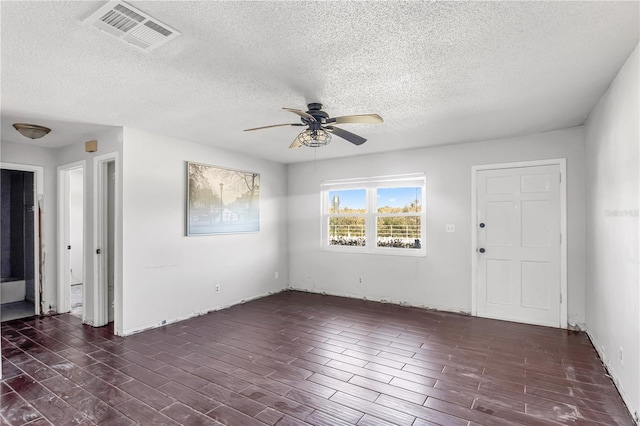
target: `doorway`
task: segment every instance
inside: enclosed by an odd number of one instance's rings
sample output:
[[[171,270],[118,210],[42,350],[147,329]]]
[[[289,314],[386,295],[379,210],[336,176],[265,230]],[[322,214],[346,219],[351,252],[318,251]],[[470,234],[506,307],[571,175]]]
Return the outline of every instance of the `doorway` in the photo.
[[[2,321],[27,317],[40,314],[40,298],[39,247],[39,190],[39,181],[42,171],[42,167],[17,165],[2,163],[0,179],[0,236],[2,249],[0,287],[0,298],[1,302],[0,313]]]
[[[115,161],[111,161],[106,164],[106,171],[107,175],[106,184],[106,227],[105,231],[107,252],[106,267],[107,299],[107,319],[108,323],[114,322],[114,307],[115,303],[114,298],[115,268],[114,248],[115,234],[115,182],[116,178]]]
[[[566,204],[565,161],[557,160],[473,167],[473,220],[472,237],[473,281],[472,311],[474,315],[496,319],[557,327],[567,327],[566,268]]]
[[[113,322],[115,333],[119,332],[117,316],[118,309],[117,302],[118,298],[117,279],[120,266],[118,260],[119,255],[116,240],[117,230],[119,226],[117,201],[118,197],[118,172],[117,153],[112,153],[94,158],[94,240],[95,244],[94,253],[94,275],[95,283],[94,306],[94,326],[103,326]]]
[[[59,240],[58,244],[59,250],[59,295],[58,312],[69,312],[75,316],[84,319],[85,294],[84,233],[84,161],[74,163],[58,167],[58,190]]]

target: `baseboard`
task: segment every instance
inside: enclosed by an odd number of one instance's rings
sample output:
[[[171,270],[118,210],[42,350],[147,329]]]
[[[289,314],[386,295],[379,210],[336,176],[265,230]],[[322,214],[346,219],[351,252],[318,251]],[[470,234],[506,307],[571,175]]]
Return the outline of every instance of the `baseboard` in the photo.
[[[609,360],[605,353],[603,353],[603,348],[598,346],[595,339],[586,326],[584,331],[598,355],[602,363],[607,375],[611,380],[628,410],[631,416],[637,425],[640,425],[640,414],[632,408],[633,406],[617,378],[612,372],[609,367]]]
[[[472,314],[469,310],[452,308],[451,307],[428,305],[414,304],[404,301],[381,298],[375,298],[357,295],[353,295],[341,293],[337,293],[322,291],[315,289],[309,289],[290,287],[287,290],[326,295],[332,296],[349,298],[395,305],[415,308],[433,311],[452,313],[469,316]]]
[[[241,304],[262,298],[288,290],[287,288],[265,293],[239,300],[204,311],[198,311],[192,312],[170,319],[150,322],[130,329],[124,330],[120,336],[128,336],[161,327],[173,324],[193,318],[215,312],[222,310]]]
[[[577,323],[571,324],[570,322],[567,326],[567,330],[572,331],[582,332],[586,332],[586,325],[584,324]]]

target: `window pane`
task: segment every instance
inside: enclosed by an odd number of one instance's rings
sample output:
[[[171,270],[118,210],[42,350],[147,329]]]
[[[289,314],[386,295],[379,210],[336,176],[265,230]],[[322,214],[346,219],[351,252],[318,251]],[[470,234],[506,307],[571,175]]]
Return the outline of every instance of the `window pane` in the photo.
[[[393,187],[391,188],[378,188],[376,191],[376,203],[378,213],[418,213],[422,211],[422,187]]]
[[[366,213],[366,189],[356,189],[352,190],[343,190],[329,191],[329,214],[344,213],[348,214],[353,213],[362,214]]]
[[[397,217],[378,217],[377,222],[377,247],[388,247],[412,249],[420,249],[422,244],[421,225],[421,216],[401,216]]]
[[[366,242],[365,235],[365,217],[331,217],[329,220],[329,245],[365,246]]]

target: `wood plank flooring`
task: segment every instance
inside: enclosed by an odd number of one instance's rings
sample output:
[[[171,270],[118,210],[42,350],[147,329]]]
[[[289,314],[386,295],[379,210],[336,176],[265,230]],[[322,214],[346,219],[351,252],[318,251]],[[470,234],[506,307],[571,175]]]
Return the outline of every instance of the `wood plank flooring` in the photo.
[[[378,303],[289,291],[161,328],[123,338],[112,335],[108,327],[96,329],[81,325],[76,317],[64,315],[3,322],[0,425],[93,425],[181,425],[376,425],[630,425],[634,424],[585,334]]]

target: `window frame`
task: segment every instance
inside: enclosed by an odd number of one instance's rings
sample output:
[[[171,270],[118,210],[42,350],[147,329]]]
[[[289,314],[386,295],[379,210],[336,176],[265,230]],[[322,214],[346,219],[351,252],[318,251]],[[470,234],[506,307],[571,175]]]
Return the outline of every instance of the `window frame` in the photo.
[[[425,208],[426,182],[425,173],[417,173],[413,174],[341,180],[324,181],[320,183],[321,207],[321,245],[323,250],[333,252],[418,257],[426,257],[426,251],[425,239],[426,233],[426,213]],[[377,225],[379,217],[403,217],[401,216],[420,217],[421,247],[417,249],[409,248],[385,247],[377,247]],[[404,213],[379,213],[377,203],[377,188],[416,187],[421,188],[422,210],[417,214],[412,212]],[[351,216],[365,217],[365,246],[329,245],[330,218],[335,217],[353,217]],[[330,191],[364,189],[366,196],[366,214],[353,214],[349,213],[343,214],[330,213],[331,202],[329,195]]]

